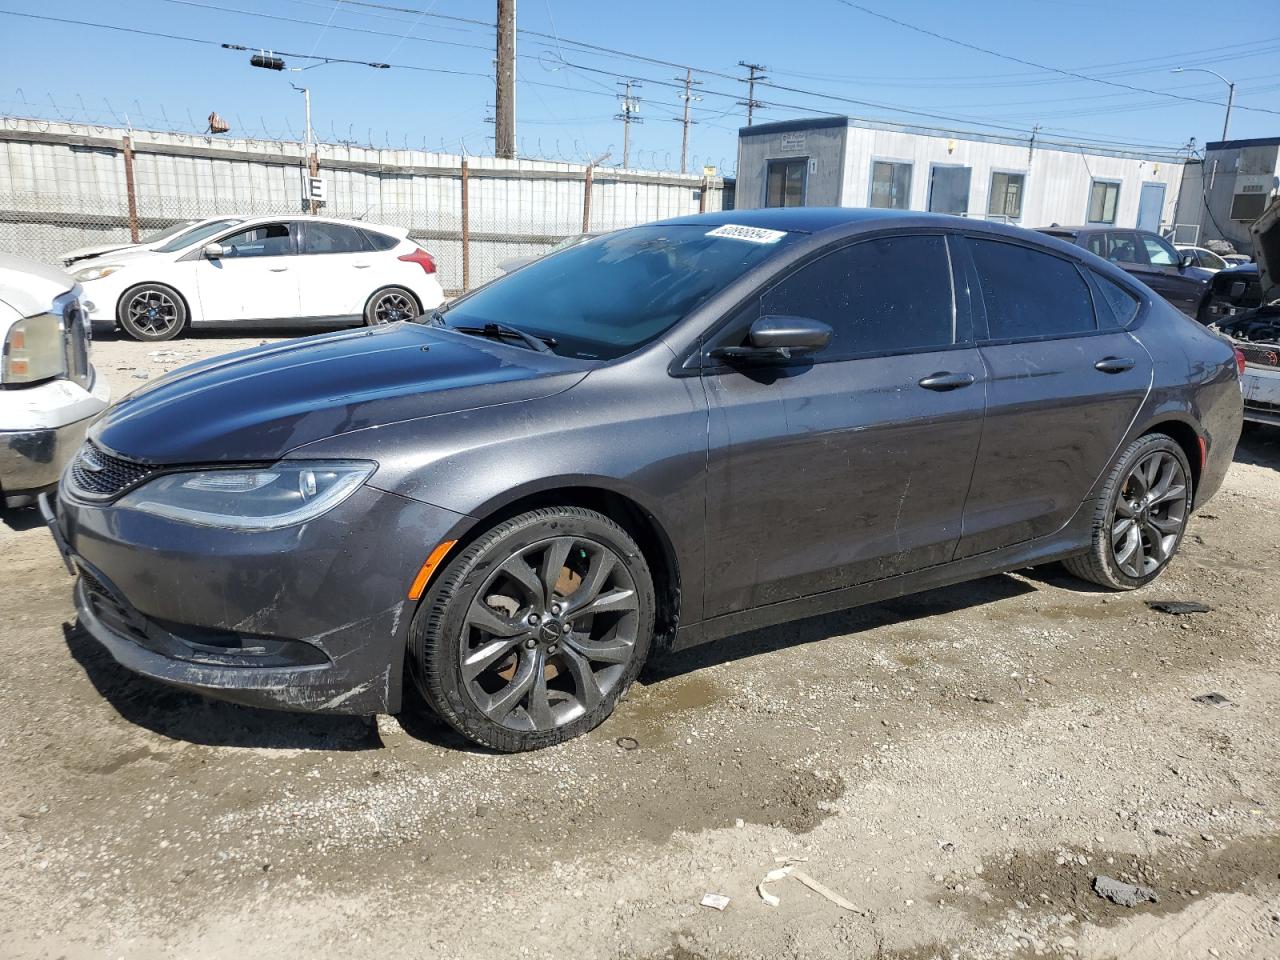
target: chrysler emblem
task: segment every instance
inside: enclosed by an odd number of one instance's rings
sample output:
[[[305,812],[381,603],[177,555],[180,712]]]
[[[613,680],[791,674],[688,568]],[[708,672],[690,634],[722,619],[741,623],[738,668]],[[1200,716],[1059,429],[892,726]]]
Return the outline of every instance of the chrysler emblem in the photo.
[[[106,465],[100,459],[97,452],[93,447],[86,445],[80,456],[81,466],[88,471],[96,473],[104,470]]]

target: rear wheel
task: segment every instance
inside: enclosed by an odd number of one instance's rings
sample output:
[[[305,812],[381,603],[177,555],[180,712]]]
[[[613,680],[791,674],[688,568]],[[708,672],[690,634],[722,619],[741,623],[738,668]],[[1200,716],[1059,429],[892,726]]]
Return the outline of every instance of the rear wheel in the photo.
[[[419,687],[432,708],[465,737],[498,751],[517,752],[557,744],[592,729],[607,718],[643,667],[651,645],[655,607],[651,574],[639,547],[623,529],[601,514],[574,506],[537,509],[498,524],[467,547],[439,576],[415,616],[410,635],[411,666]]]
[[[364,312],[366,325],[372,326],[416,318],[421,313],[416,299],[412,292],[404,288],[390,287],[378,291],[369,299]]]
[[[147,284],[130,289],[120,299],[117,311],[117,318],[121,326],[129,336],[140,341],[154,342],[170,340],[181,334],[187,323],[187,309],[182,297],[172,288],[159,284]]]
[[[1092,543],[1089,553],[1063,561],[1068,571],[1083,579],[1118,590],[1133,590],[1155,580],[1176,553],[1191,513],[1192,485],[1188,461],[1180,446],[1165,434],[1151,434],[1135,440],[1122,454],[1107,481],[1094,518]]]

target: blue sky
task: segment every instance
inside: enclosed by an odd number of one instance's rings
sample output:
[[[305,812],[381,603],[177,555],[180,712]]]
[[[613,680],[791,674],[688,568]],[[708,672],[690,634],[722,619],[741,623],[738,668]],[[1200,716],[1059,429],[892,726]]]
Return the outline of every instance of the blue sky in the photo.
[[[678,68],[581,46],[585,43],[704,70],[691,133],[690,159],[732,170],[737,128],[745,123],[741,59],[765,64],[770,82],[793,90],[757,87],[756,98],[774,104],[757,112],[757,122],[834,112],[956,129],[1026,131],[1038,123],[1054,137],[1171,145],[1219,139],[1226,86],[1206,73],[1171,74],[1175,65],[1208,67],[1238,82],[1231,137],[1280,135],[1280,30],[1272,0],[1241,0],[1217,9],[1183,0],[1155,4],[1096,0],[858,0],[863,6],[924,29],[1017,58],[1123,84],[1217,103],[1183,101],[1047,72],[929,36],[832,0],[645,1],[517,0],[518,25],[529,32],[518,37],[517,140],[523,155],[579,160],[610,152],[612,163],[621,160],[622,127],[614,118],[619,79],[638,78],[642,124],[632,128],[632,166],[678,167],[680,143]],[[4,70],[0,113],[105,122],[129,119],[135,127],[190,130],[215,109],[241,136],[301,136],[303,102],[289,81],[311,87],[317,136],[384,145],[491,153],[493,29],[438,16],[494,20],[493,0],[291,0],[0,0],[0,10],[104,23],[213,41],[194,43],[0,15]],[[250,68],[247,53],[223,50],[223,41],[299,54],[391,63],[389,71],[341,63],[285,74]],[[292,67],[314,63],[300,56],[289,60]]]

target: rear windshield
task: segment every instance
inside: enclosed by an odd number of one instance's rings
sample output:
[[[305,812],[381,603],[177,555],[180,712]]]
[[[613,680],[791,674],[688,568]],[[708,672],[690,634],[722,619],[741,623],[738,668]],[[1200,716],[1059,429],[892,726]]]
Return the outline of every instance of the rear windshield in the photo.
[[[451,327],[503,324],[543,338],[555,338],[555,353],[587,359],[612,360],[652,341],[717,292],[790,242],[795,234],[703,225],[640,226],[601,236],[536,261],[461,299],[442,316],[444,324]]]

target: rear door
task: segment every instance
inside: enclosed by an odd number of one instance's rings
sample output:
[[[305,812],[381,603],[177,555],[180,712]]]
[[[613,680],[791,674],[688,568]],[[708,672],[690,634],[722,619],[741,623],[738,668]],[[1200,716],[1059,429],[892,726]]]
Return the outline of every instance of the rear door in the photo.
[[[969,237],[965,242],[981,354],[987,369],[986,415],[956,556],[969,556],[1054,533],[1070,519],[1115,454],[1118,445],[1148,393],[1152,375],[1151,359],[1135,338],[1120,327],[1105,303],[1095,310],[1095,288],[1075,262],[1046,251],[1003,239]]]
[[[751,321],[763,315],[803,316],[829,323],[834,332],[829,347],[812,357],[781,366],[733,368],[705,358],[702,375],[710,412],[708,494],[707,614],[713,616],[874,580],[947,561],[954,551],[981,427],[985,385],[981,361],[971,339],[967,300],[956,303],[944,234],[894,235],[857,242],[817,255],[756,295],[708,346],[742,343]]]
[[[295,220],[258,224],[223,236],[218,241],[224,248],[224,255],[218,259],[199,258],[196,262],[197,281],[203,320],[221,322],[244,320],[271,320],[296,318],[299,310],[296,245],[298,224]]]
[[[299,255],[297,259],[301,317],[349,319],[359,316],[377,284],[374,278],[375,258],[385,259],[385,254],[375,254],[363,230],[344,224],[310,220],[304,224]]]

